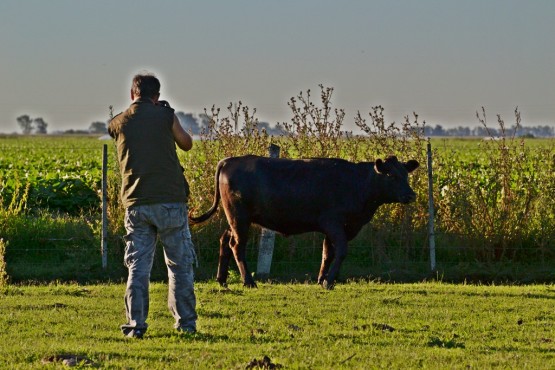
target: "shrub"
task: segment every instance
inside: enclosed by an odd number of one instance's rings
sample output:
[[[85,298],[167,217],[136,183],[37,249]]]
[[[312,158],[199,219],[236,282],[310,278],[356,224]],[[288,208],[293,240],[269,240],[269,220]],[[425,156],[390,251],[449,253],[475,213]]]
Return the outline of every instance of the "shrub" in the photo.
[[[513,135],[518,130],[507,130],[506,125],[501,117],[497,116],[500,135],[495,137],[488,128],[484,109],[477,116],[479,121],[490,133],[490,137],[479,144],[478,154],[474,155],[457,150],[451,150],[436,156],[434,169],[437,178],[434,197],[437,201],[438,228],[442,233],[454,235],[460,242],[455,242],[452,238],[450,244],[462,244],[463,249],[472,251],[471,256],[481,261],[519,260],[543,258],[552,253],[546,247],[553,244],[554,238],[553,232],[555,211],[552,200],[554,186],[552,150],[539,148],[531,149],[523,138]],[[521,127],[520,113],[515,109],[515,128]]]

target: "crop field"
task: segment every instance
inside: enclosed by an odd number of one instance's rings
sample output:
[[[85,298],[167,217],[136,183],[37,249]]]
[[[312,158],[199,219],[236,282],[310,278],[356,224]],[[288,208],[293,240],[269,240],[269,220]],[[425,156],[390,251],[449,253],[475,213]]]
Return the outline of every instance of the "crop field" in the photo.
[[[555,315],[553,308],[555,289],[552,285],[506,286],[453,285],[436,282],[409,284],[387,284],[374,281],[350,281],[331,291],[326,291],[314,283],[279,284],[262,284],[256,289],[242,288],[235,280],[226,291],[213,282],[196,283],[199,319],[197,335],[185,335],[174,332],[166,303],[166,285],[158,283],[152,284],[149,329],[142,340],[125,339],[118,329],[125,319],[122,299],[125,288],[124,284],[16,286],[0,291],[0,367],[13,369],[60,368],[63,361],[74,357],[83,368],[126,369],[248,369],[266,362],[282,369],[370,369],[374,368],[479,369],[489,368],[550,369],[555,367]]]
[[[6,246],[5,256],[13,279],[76,278],[76,272],[85,273],[98,269],[100,263],[98,247],[101,227],[100,198],[102,171],[102,147],[105,142],[101,141],[96,137],[21,137],[5,136],[0,139],[0,198],[2,205],[0,209],[0,238]]]
[[[7,136],[0,139],[0,197],[9,202],[17,189],[24,189],[27,184],[31,185],[27,201],[28,207],[39,208],[50,208],[65,211],[75,212],[80,209],[98,206],[99,202],[98,192],[101,186],[102,144],[107,143],[95,137],[79,137],[75,138],[59,137],[46,138],[42,137],[15,137]]]

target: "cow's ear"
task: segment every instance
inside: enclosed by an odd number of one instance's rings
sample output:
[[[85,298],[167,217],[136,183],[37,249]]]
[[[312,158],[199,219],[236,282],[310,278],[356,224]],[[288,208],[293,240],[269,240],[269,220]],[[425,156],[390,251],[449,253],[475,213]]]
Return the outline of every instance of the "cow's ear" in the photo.
[[[419,162],[415,160],[409,160],[409,161],[404,164],[404,165],[406,169],[409,173],[413,171],[419,167]]]
[[[385,163],[380,159],[376,159],[374,167],[376,172],[379,174],[385,174],[388,172]]]

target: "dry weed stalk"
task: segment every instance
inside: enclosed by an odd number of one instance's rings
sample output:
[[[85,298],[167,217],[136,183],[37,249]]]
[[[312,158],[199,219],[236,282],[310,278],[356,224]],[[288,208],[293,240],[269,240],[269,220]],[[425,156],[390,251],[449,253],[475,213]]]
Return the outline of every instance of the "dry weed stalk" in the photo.
[[[190,187],[192,196],[189,203],[192,208],[200,208],[205,207],[211,202],[214,189],[214,182],[213,177],[218,162],[226,157],[250,154],[266,156],[272,139],[264,129],[260,129],[258,119],[255,115],[257,109],[251,109],[240,101],[236,104],[230,103],[227,108],[228,115],[222,117],[220,108],[213,106],[209,111],[205,109],[208,124],[201,130],[200,139],[195,145],[195,158],[183,161]]]
[[[320,97],[321,107],[317,106],[311,99],[311,91],[307,90],[306,95],[301,91],[296,97],[292,97],[288,103],[293,115],[290,122],[285,122],[281,124],[285,131],[284,137],[287,139],[280,142],[287,156],[300,158],[317,157],[343,157],[343,148],[345,141],[345,137],[349,134],[341,130],[345,114],[343,109],[333,109],[331,100],[333,93],[333,88],[327,87],[320,85]]]
[[[478,241],[470,246],[479,259],[486,261],[512,259],[518,253],[523,251],[523,246],[530,241],[533,229],[541,229],[536,220],[542,211],[538,208],[542,195],[539,189],[543,180],[535,167],[541,167],[544,155],[539,151],[533,152],[526,148],[524,139],[515,135],[521,124],[521,117],[517,107],[514,112],[515,124],[509,131],[502,117],[497,115],[500,136],[495,136],[488,126],[485,108],[475,114],[479,122],[487,131],[490,137],[479,145],[484,154],[474,163],[460,163],[456,169],[454,164],[446,165],[439,164],[440,169],[448,179],[448,185],[443,185],[438,195],[439,216],[441,220],[439,224],[445,231],[461,235],[466,235],[467,239]]]

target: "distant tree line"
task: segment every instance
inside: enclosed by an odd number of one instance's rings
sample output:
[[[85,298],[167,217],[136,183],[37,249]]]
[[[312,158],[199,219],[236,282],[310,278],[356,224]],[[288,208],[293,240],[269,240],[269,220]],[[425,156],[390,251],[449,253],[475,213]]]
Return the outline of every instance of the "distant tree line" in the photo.
[[[430,137],[434,136],[451,137],[478,137],[501,136],[500,129],[492,128],[486,128],[482,126],[471,127],[461,126],[446,128],[440,125],[432,126],[424,126],[422,135]],[[207,130],[210,122],[210,118],[207,114],[203,113],[197,115],[190,113],[185,113],[180,111],[175,113],[183,128],[188,132],[194,135],[200,135],[203,129]],[[536,126],[512,126],[506,130],[506,135],[524,137],[555,137],[555,127],[544,125]],[[43,118],[32,118],[28,115],[22,115],[17,118],[18,125],[21,129],[22,134],[26,135],[31,134],[47,134],[47,129],[48,125]],[[107,134],[108,122],[96,121],[90,124],[88,130],[78,129],[69,129],[60,133],[64,134]],[[278,124],[272,128],[268,122],[258,122],[258,129],[266,131],[269,135],[278,136],[284,133],[283,128]]]
[[[107,127],[109,123],[105,122],[96,121],[92,123],[91,123],[88,129],[87,130],[83,129],[68,129],[62,132],[58,132],[61,134],[75,135],[79,135],[98,134],[103,135],[108,133]]]
[[[48,133],[47,129],[48,125],[41,117],[36,118],[32,118],[28,115],[22,115],[16,118],[16,119],[19,126],[23,135],[36,134],[46,134]],[[100,122],[96,121],[98,122],[94,122],[90,125],[88,130],[72,129],[68,129],[60,133],[64,134],[103,134],[107,133],[107,122]]]
[[[487,137],[492,136],[494,137],[501,136],[501,129],[491,128],[486,128],[481,126],[471,127],[460,126],[452,128],[443,128],[440,124],[433,127],[429,126],[424,126],[424,136],[464,137]],[[555,137],[555,128],[547,125],[529,126],[517,126],[516,125],[505,129],[506,136],[510,136],[527,137]]]
[[[39,134],[47,134],[47,128],[48,124],[44,120],[43,118],[32,118],[28,115],[21,115],[16,119],[20,128],[21,128],[23,134],[32,134],[30,133]]]
[[[204,113],[196,115],[191,113],[175,112],[183,128],[188,132],[194,135],[200,135],[203,129],[207,130],[210,122],[210,117]],[[27,115],[23,115],[16,118],[22,134],[26,135],[33,134],[47,134],[47,128],[48,124],[41,118],[32,118]],[[88,129],[69,129],[55,133],[64,134],[107,134],[108,122],[96,121],[91,123]],[[280,125],[273,127],[267,122],[258,122],[258,130],[265,130],[270,135],[278,136],[284,132]]]

